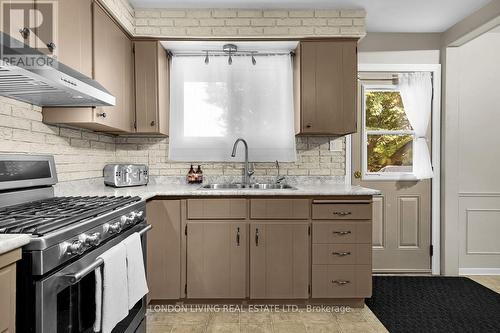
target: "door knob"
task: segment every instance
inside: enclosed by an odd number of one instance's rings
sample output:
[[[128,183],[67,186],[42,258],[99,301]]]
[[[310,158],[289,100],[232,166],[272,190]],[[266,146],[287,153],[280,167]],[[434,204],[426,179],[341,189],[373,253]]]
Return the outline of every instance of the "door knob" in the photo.
[[[359,179],[361,178],[361,172],[358,170],[354,172],[354,178]]]

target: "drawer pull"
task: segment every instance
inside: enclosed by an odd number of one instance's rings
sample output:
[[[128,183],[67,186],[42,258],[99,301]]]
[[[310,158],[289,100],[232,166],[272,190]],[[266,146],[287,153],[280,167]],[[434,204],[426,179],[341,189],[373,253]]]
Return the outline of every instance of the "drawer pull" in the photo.
[[[346,280],[332,280],[331,282],[335,284],[340,285],[342,286],[350,283],[350,281]]]
[[[349,211],[335,211],[334,210],[333,215],[341,216],[345,216],[350,215],[353,213]]]
[[[259,230],[260,229],[256,228],[255,237],[255,246],[258,246],[259,244]]]
[[[237,227],[236,242],[237,246],[240,246],[240,227]]]
[[[332,255],[334,255],[342,257],[344,256],[351,255],[351,252],[332,252]]]
[[[349,230],[347,231],[333,231],[334,234],[342,236],[351,234],[351,231]]]

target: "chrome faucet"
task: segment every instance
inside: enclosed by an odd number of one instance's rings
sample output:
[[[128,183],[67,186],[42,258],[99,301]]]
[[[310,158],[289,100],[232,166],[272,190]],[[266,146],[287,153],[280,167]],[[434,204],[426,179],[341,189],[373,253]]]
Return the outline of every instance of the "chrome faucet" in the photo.
[[[285,176],[280,176],[280,169],[279,162],[277,159],[275,162],[275,165],[277,169],[277,175],[275,179],[275,184],[280,184],[285,180]]]
[[[250,171],[249,169],[248,150],[248,146],[247,142],[243,139],[242,138],[238,138],[235,142],[232,150],[231,157],[235,157],[236,155],[236,150],[239,143],[242,142],[244,146],[245,150],[245,156],[244,173],[243,184],[248,185],[250,184],[250,178],[254,173],[254,171]]]

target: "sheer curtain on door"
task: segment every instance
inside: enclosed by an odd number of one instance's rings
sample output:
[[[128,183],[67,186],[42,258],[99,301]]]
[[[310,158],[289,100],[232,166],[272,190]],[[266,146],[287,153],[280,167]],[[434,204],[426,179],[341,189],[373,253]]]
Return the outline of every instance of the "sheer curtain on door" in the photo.
[[[295,161],[294,113],[293,108],[293,77],[291,55],[256,56],[256,66],[248,56],[232,56],[232,65],[228,65],[228,56],[210,56],[208,65],[204,61],[204,56],[173,56],[171,65],[169,159],[177,161],[241,161],[243,155],[240,151],[235,159],[230,157],[232,146],[235,140],[240,137],[248,142],[250,160],[255,162],[276,161]]]
[[[398,86],[404,106],[405,112],[410,123],[415,132],[416,137],[413,152],[413,173],[417,179],[426,179],[433,178],[433,170],[430,155],[426,139],[426,135],[430,121],[432,110],[432,82],[431,73],[427,72],[418,72],[414,73],[405,73],[399,75],[399,82]]]

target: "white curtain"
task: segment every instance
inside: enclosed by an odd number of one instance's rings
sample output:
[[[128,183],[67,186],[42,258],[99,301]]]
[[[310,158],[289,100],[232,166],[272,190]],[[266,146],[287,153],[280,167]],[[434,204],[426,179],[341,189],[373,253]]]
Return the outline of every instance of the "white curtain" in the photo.
[[[248,141],[249,151],[249,159],[256,162],[281,161],[295,161],[294,113],[293,108],[293,76],[291,59],[289,55],[256,56],[256,65],[252,65],[251,56],[232,56],[232,65],[228,65],[228,56],[209,56],[209,64],[205,64],[203,56],[173,56],[171,65],[169,151],[169,159],[176,161],[243,161],[243,146],[239,145],[236,158],[230,158],[233,142],[240,137]]]
[[[432,109],[432,84],[431,73],[427,72],[419,72],[415,73],[407,73],[399,75],[399,83],[398,87],[400,91],[406,115],[416,135],[416,140],[413,149],[413,172],[417,179],[428,179],[433,177],[433,172],[429,150],[427,143],[426,136],[427,131],[431,117]]]

